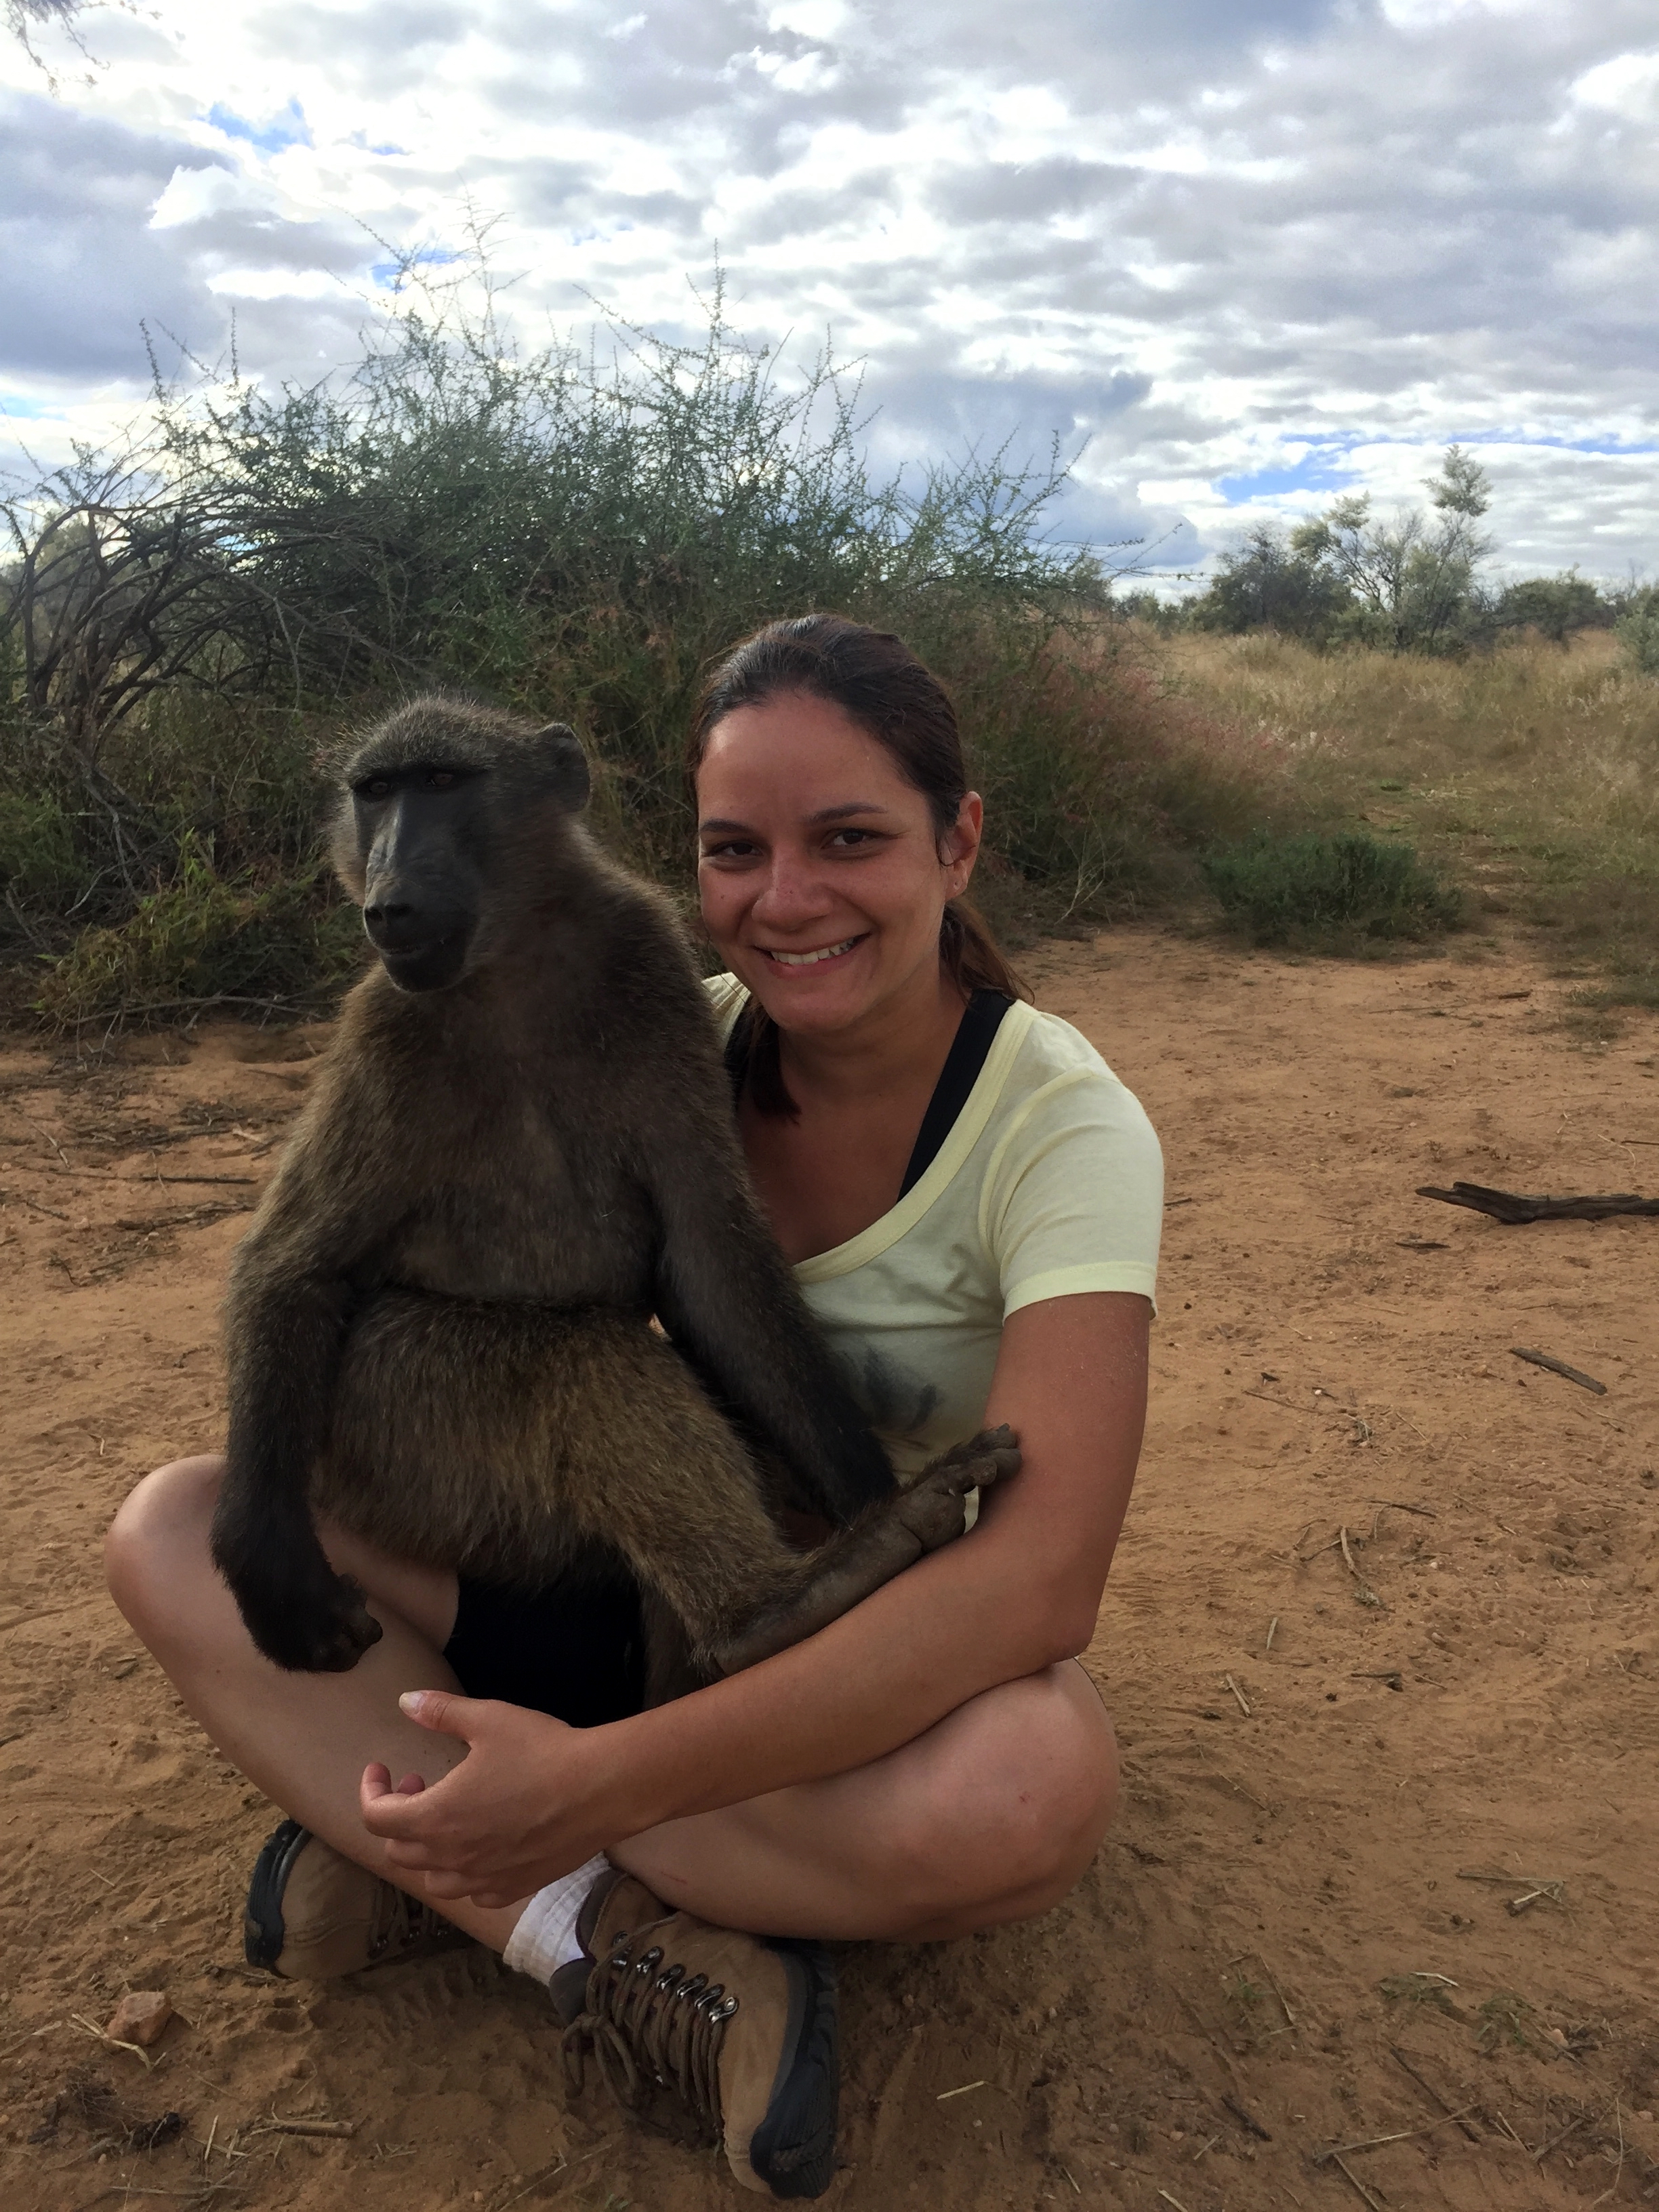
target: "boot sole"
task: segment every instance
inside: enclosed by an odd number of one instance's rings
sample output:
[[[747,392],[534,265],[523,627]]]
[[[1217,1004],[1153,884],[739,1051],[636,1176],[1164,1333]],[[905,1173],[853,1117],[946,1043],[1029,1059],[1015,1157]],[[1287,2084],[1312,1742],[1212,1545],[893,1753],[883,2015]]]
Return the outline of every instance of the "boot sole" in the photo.
[[[782,1958],[791,1988],[782,2063],[765,2117],[754,2132],[748,2155],[754,2172],[779,2199],[812,2199],[824,2194],[835,2175],[839,2090],[839,2052],[836,1977],[831,1960],[822,1947],[808,1942],[775,1939],[769,1947]]]
[[[284,1820],[266,1840],[256,1860],[245,1905],[243,1921],[245,1956],[251,1966],[275,1972],[286,1942],[286,1929],[282,1906],[283,1895],[295,1862],[311,1833],[294,1820]]]

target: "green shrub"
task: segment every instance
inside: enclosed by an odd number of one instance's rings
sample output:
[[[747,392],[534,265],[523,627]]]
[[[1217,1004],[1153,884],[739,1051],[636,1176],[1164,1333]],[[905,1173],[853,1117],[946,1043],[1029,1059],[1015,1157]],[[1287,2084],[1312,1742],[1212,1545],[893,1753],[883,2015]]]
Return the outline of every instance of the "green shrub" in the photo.
[[[74,820],[54,792],[0,788],[0,892],[13,913],[36,902],[70,902],[82,886],[82,870],[76,838]]]
[[[349,978],[364,943],[356,908],[338,896],[318,871],[260,886],[221,879],[192,847],[187,846],[178,878],[144,896],[125,922],[83,930],[67,954],[52,964],[34,1007],[48,1025],[59,1030],[100,1019],[137,1018],[203,1004],[260,1004],[295,1011]]]
[[[1659,676],[1659,590],[1650,589],[1642,593],[1613,625],[1630,660],[1643,673]]]
[[[1413,848],[1352,833],[1278,837],[1261,830],[1243,842],[1206,856],[1203,874],[1231,920],[1249,929],[1258,944],[1334,949],[1369,940],[1419,939],[1456,926],[1462,917],[1462,896],[1425,867]]]

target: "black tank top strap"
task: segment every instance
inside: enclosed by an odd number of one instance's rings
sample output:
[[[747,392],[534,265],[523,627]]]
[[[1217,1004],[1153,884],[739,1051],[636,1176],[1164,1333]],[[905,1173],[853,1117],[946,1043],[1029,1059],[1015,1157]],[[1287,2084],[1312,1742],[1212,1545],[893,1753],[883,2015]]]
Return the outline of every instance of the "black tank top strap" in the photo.
[[[900,1199],[908,1194],[932,1164],[951,1133],[983,1068],[1002,1019],[1014,1002],[1010,995],[988,987],[973,991],[931,1097],[901,1185]],[[741,1098],[753,1039],[748,1000],[733,1024],[724,1048],[724,1064],[732,1085],[734,1103]]]
[[[908,1194],[932,1164],[948,1138],[984,1067],[1000,1024],[1014,1001],[1008,994],[982,987],[973,992],[929,1102],[901,1185],[900,1199]]]

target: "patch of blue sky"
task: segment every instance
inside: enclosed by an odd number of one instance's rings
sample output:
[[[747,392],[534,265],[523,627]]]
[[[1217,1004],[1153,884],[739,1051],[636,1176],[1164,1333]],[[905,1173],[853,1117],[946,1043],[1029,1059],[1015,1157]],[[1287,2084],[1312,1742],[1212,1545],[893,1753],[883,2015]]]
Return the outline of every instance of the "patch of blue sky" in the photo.
[[[1509,434],[1496,432],[1489,434],[1482,442],[1560,450],[1613,457],[1659,453],[1659,441],[1627,440],[1606,435],[1577,438]],[[1478,441],[1471,437],[1462,442],[1474,444]]]
[[[18,420],[35,420],[43,418],[55,410],[44,403],[0,391],[0,417]]]
[[[1352,487],[1352,470],[1347,459],[1346,447],[1323,440],[1318,447],[1310,447],[1297,462],[1218,479],[1215,488],[1230,504],[1244,504],[1255,500],[1298,492],[1346,491]]]
[[[350,134],[346,143],[377,156],[408,156],[410,149],[392,142],[372,143],[368,141],[366,132],[361,129]]]
[[[262,152],[275,153],[294,145],[311,146],[313,143],[311,129],[296,99],[290,97],[283,110],[258,123],[238,115],[222,102],[215,102],[204,119],[227,136],[244,140]]]
[[[464,258],[458,251],[437,246],[416,248],[401,259],[377,261],[370,265],[370,276],[380,289],[392,289],[414,268],[449,266]]]

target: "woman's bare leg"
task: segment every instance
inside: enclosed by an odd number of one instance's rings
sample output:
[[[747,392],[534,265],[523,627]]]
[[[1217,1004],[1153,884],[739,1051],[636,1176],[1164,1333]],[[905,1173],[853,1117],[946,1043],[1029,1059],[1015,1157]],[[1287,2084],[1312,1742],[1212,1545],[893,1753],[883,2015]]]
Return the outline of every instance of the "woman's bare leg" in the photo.
[[[207,1547],[223,1460],[208,1455],[174,1462],[148,1477],[124,1502],[106,1540],[106,1565],[112,1596],[211,1741],[272,1802],[353,1861],[396,1881],[380,1840],[362,1826],[357,1792],[364,1766],[381,1760],[396,1778],[416,1772],[432,1784],[464,1756],[466,1747],[410,1723],[398,1708],[398,1693],[410,1687],[460,1687],[441,1653],[453,1627],[457,1600],[455,1577],[386,1558],[338,1531],[324,1532],[332,1564],[362,1583],[384,1636],[347,1674],[295,1674],[278,1668],[255,1649]],[[441,1903],[444,1915],[499,1951],[510,1934],[519,1908],[484,1909],[464,1900]]]
[[[1075,1885],[1110,1821],[1117,1786],[1116,1750],[1109,1718],[1083,1670],[1070,1662],[977,1697],[912,1742],[862,1769],[666,1824],[616,1844],[609,1855],[669,1903],[730,1927],[827,1939],[941,1940],[1045,1911]],[[337,1531],[325,1534],[331,1559],[362,1583],[386,1633],[349,1674],[307,1675],[279,1670],[255,1650],[208,1551],[210,1526],[223,1462],[207,1456],[173,1463],[146,1479],[119,1510],[107,1546],[114,1598],[212,1741],[270,1799],[349,1857],[420,1894],[407,1872],[392,1869],[358,1814],[358,1782],[372,1761],[433,1783],[465,1755],[465,1745],[404,1718],[396,1698],[405,1689],[459,1686],[441,1655],[455,1620],[456,1577],[388,1558]],[[446,1916],[499,1952],[523,1909],[434,1900]]]
[[[942,1941],[1046,1911],[1070,1892],[1091,1861],[1115,1809],[1119,1759],[1110,1721],[1090,1679],[1073,1661],[975,1697],[911,1742],[865,1767],[657,1827],[612,1847],[608,1855],[666,1900],[726,1926],[828,1940]]]

